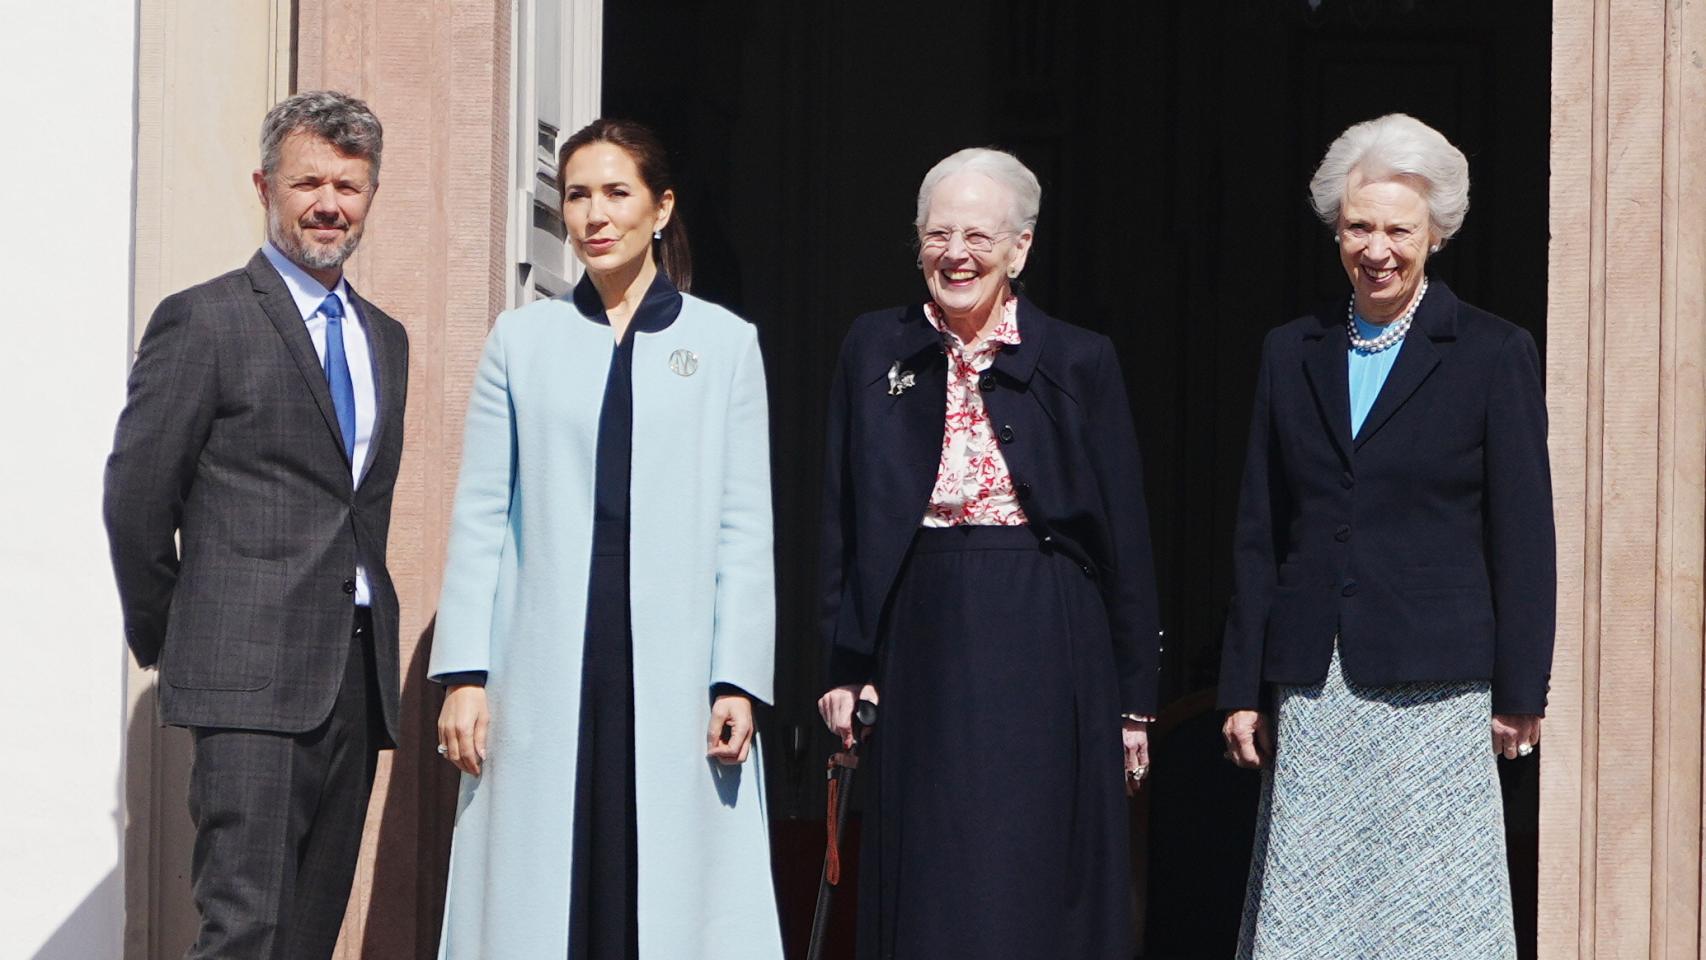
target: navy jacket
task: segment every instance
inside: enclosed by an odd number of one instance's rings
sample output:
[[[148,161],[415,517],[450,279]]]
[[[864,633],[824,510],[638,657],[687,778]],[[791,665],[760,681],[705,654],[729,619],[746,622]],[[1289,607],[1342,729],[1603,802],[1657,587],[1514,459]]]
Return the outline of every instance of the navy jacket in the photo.
[[[1105,336],[1055,320],[1021,297],[1018,316],[1021,344],[1004,348],[980,382],[985,404],[1028,521],[1045,550],[1060,551],[1097,582],[1105,604],[1123,712],[1156,712],[1158,653],[1157,605],[1140,459],[1126,392],[1112,344]],[[822,542],[822,628],[829,647],[830,681],[837,684],[871,680],[885,606],[923,516],[936,478],[944,429],[947,365],[940,336],[918,305],[868,313],[856,319],[842,347],[829,402]],[[915,375],[915,386],[891,396],[888,372],[897,364]]]
[[[1337,633],[1345,675],[1360,684],[1491,679],[1494,712],[1540,714],[1545,708],[1555,628],[1555,543],[1543,389],[1536,347],[1527,331],[1457,299],[1444,283],[1433,281],[1404,344],[1358,436],[1351,438],[1344,300],[1336,301],[1270,332],[1266,339],[1252,417],[1234,548],[1235,591],[1225,632],[1219,698],[1222,709],[1258,708],[1263,683],[1310,684],[1325,677]]]

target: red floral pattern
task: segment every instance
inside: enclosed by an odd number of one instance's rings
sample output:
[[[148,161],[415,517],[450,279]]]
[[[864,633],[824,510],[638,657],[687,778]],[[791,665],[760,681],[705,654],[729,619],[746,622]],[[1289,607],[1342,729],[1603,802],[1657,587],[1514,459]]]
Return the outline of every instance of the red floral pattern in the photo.
[[[980,375],[990,367],[1003,346],[1020,344],[1016,298],[1008,299],[997,327],[977,343],[967,346],[947,326],[935,304],[925,304],[925,315],[942,336],[948,362],[945,426],[938,475],[921,525],[928,527],[946,527],[958,525],[1023,525],[1028,522],[1015,494],[1014,485],[987,414],[979,385]]]

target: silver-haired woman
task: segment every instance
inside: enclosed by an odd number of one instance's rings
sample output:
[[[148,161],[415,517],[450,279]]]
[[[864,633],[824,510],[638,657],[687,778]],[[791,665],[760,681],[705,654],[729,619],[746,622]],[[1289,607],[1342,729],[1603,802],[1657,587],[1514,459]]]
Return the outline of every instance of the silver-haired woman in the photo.
[[[925,176],[919,192],[916,224],[926,301],[858,317],[842,347],[828,407],[823,610],[832,686],[818,704],[828,727],[848,741],[855,694],[881,695],[883,716],[873,747],[877,789],[864,821],[859,933],[860,957],[1129,960],[1133,953],[1125,794],[1136,789],[1148,767],[1146,719],[1155,709],[1158,644],[1155,593],[1137,443],[1118,362],[1108,338],[1050,317],[1013,289],[1032,245],[1041,191],[1036,177],[1012,155],[972,148],[945,158]]]
[[[1536,346],[1527,331],[1464,302],[1425,272],[1427,260],[1459,231],[1468,207],[1468,161],[1441,134],[1409,116],[1394,114],[1351,126],[1331,145],[1311,184],[1314,207],[1331,230],[1351,288],[1347,296],[1272,331],[1266,339],[1253,412],[1235,543],[1235,596],[1227,626],[1219,690],[1228,754],[1238,765],[1266,769],[1238,957],[1515,958],[1496,753],[1513,758],[1534,751],[1546,701],[1554,631],[1555,562],[1544,401]]]

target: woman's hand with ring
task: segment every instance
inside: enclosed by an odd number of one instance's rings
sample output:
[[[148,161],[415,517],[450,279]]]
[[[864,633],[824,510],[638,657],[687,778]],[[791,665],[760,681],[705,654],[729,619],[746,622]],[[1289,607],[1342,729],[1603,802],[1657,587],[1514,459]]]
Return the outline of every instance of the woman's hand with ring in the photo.
[[[1258,710],[1231,710],[1223,725],[1223,737],[1226,742],[1226,757],[1241,768],[1258,769],[1271,762],[1274,750],[1272,731],[1266,716]]]
[[[1495,714],[1492,718],[1491,729],[1494,752],[1502,755],[1509,760],[1530,755],[1540,739],[1541,716],[1535,715],[1513,714]]]
[[[474,776],[480,776],[486,753],[489,718],[485,687],[477,684],[459,684],[450,686],[442,706],[437,728],[440,754],[464,772]]]
[[[876,688],[869,684],[850,684],[831,689],[818,700],[818,708],[821,716],[829,730],[840,738],[845,750],[853,745],[853,717],[858,701],[862,699],[877,703],[879,698]]]
[[[1125,776],[1125,789],[1127,797],[1136,796],[1150,767],[1148,728],[1147,722],[1122,718],[1122,740]]]

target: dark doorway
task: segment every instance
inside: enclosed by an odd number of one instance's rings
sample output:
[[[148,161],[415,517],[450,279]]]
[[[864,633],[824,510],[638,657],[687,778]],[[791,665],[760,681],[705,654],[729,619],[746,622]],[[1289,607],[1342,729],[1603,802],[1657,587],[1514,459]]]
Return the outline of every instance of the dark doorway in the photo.
[[[1230,957],[1246,866],[1257,781],[1222,762],[1211,696],[1229,580],[1229,542],[1250,399],[1262,332],[1346,288],[1327,234],[1306,206],[1306,181],[1327,145],[1348,123],[1399,110],[1434,124],[1470,156],[1474,205],[1461,237],[1429,265],[1465,299],[1528,327],[1544,349],[1551,4],[1495,4],[1466,0],[1279,0],[1098,4],[1019,0],[974,5],[622,2],[605,6],[604,112],[652,123],[675,154],[696,261],[696,293],[730,307],[759,325],[770,379],[781,622],[776,706],[766,719],[769,800],[775,815],[778,880],[792,939],[804,937],[822,849],[823,759],[832,748],[814,714],[820,674],[814,580],[822,421],[828,374],[847,324],[857,312],[922,299],[910,232],[918,180],[935,160],[965,145],[993,144],[1015,151],[1044,181],[1043,213],[1025,282],[1044,310],[1107,334],[1119,346],[1143,449],[1166,630],[1157,780],[1133,814],[1148,958]],[[1504,769],[1520,944],[1533,956],[1538,764],[1534,757]]]

